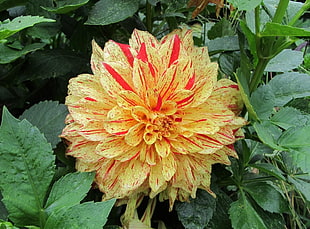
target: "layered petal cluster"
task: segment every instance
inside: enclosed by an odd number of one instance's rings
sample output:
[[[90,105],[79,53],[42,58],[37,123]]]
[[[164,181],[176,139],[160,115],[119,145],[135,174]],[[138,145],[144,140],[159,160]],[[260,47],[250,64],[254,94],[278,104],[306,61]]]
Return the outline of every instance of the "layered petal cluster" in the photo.
[[[228,79],[217,80],[218,64],[210,62],[206,47],[194,47],[191,30],[178,30],[164,37],[159,41],[147,32],[134,30],[129,45],[108,41],[103,50],[94,42],[91,63],[93,74],[83,74],[71,79],[69,83],[69,90],[66,102],[70,113],[67,118],[67,124],[61,136],[69,142],[67,154],[77,159],[76,169],[80,171],[96,171],[95,181],[106,199],[115,198],[122,199],[141,193],[153,197],[160,193],[161,200],[169,199],[171,207],[175,200],[186,201],[190,196],[195,197],[197,188],[205,189],[211,193],[210,186],[211,165],[215,163],[230,164],[228,156],[237,157],[232,144],[243,135],[239,128],[245,124],[245,120],[237,116],[243,107],[237,84]]]

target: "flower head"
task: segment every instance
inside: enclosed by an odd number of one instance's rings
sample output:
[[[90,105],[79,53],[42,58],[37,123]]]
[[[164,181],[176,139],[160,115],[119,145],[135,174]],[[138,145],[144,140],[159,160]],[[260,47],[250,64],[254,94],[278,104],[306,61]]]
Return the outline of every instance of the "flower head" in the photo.
[[[66,103],[70,113],[67,118],[67,124],[61,136],[69,141],[67,154],[77,159],[76,168],[80,171],[96,171],[95,182],[104,194],[104,199],[116,198],[123,199],[142,193],[152,198],[160,193],[160,200],[169,199],[171,208],[175,200],[185,201],[195,196],[197,188],[204,189],[211,193],[210,186],[211,165],[217,163],[230,164],[228,156],[237,157],[232,145],[242,134],[239,128],[245,124],[245,120],[237,116],[243,107],[237,84],[228,79],[217,80],[218,64],[210,62],[206,47],[194,47],[191,30],[178,30],[164,37],[159,41],[147,32],[134,30],[129,45],[108,41],[103,50],[94,42],[91,63],[93,74],[83,74],[70,80]]]

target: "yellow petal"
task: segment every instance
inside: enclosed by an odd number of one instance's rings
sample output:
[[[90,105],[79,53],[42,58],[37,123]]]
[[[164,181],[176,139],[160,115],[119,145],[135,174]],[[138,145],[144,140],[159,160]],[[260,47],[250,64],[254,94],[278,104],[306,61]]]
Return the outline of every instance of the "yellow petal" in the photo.
[[[175,160],[173,154],[170,154],[163,158],[162,159],[162,174],[166,181],[168,181],[173,177],[176,172],[177,165]]]
[[[96,153],[101,156],[107,158],[114,158],[126,152],[130,146],[129,146],[125,143],[123,138],[114,136],[110,136],[110,137],[105,138],[105,140],[100,142],[97,147],[96,149]]]
[[[170,153],[171,149],[170,151],[171,146],[167,139],[165,138],[161,139],[163,140],[158,140],[155,142],[155,146],[156,152],[157,152],[159,156],[163,157],[167,157]]]
[[[174,149],[173,148],[173,152],[179,153],[182,154],[189,154],[198,152],[204,149],[204,148],[198,140],[198,139],[189,138],[182,136],[180,136],[175,139],[171,140],[170,141],[170,142]]]
[[[125,90],[123,90],[118,94],[117,103],[119,106],[125,109],[130,109],[134,106],[142,106],[144,103],[137,94],[131,91]]]
[[[103,52],[104,61],[109,62],[121,62],[127,65],[128,68],[131,68],[133,65],[135,51],[134,54],[133,54],[130,46],[126,44],[121,44],[111,40],[107,42],[106,41],[105,46]]]
[[[125,140],[128,145],[133,146],[137,146],[142,141],[144,133],[145,125],[146,124],[140,123],[137,124],[129,129],[128,133],[125,136]]]
[[[158,165],[153,165],[155,166],[151,166],[151,168],[149,178],[149,184],[152,191],[152,192],[157,193],[165,189],[167,185],[166,181],[163,176],[162,173],[162,166]]]

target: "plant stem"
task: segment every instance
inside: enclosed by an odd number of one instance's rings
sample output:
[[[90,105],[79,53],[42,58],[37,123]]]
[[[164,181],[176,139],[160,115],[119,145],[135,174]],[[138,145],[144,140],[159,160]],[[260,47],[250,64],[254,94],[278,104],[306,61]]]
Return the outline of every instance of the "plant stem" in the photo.
[[[259,58],[258,63],[252,77],[249,88],[251,94],[255,89],[256,89],[260,82],[263,75],[265,69],[270,59],[269,58],[267,59],[263,58]]]
[[[298,12],[297,12],[289,23],[288,25],[293,26],[296,22],[304,13],[306,11],[310,8],[310,0],[308,1],[306,1]]]
[[[278,3],[278,7],[273,18],[272,22],[277,23],[281,23],[285,14],[287,8],[289,3],[289,0],[280,0],[279,5]]]
[[[147,1],[146,2],[146,23],[147,31],[151,33],[152,33],[152,8],[151,4]]]
[[[260,32],[260,6],[257,6],[255,9],[255,32],[257,36]]]

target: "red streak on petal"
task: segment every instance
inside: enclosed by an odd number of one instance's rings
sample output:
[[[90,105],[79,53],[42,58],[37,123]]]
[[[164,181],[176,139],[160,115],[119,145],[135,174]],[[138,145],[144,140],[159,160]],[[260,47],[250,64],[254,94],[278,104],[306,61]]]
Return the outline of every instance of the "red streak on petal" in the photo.
[[[186,86],[185,87],[186,90],[188,90],[192,88],[195,82],[195,74],[193,74],[193,75],[189,80]]]
[[[146,49],[146,47],[145,43],[142,43],[140,49],[138,53],[137,58],[143,61],[143,62],[147,62],[148,60]]]
[[[206,119],[201,119],[199,120],[194,121],[196,122],[202,122],[208,120]]]
[[[137,157],[140,153],[140,151],[138,151],[135,155],[128,159],[128,160],[132,160]]]
[[[88,143],[87,141],[84,141],[80,142],[80,143],[73,146],[73,148],[74,148],[84,145]]]
[[[133,121],[135,119],[127,119],[123,120],[119,120],[107,121],[110,123],[120,123],[129,121]]]
[[[127,133],[128,133],[128,131],[124,131],[122,132],[112,133],[115,135],[123,135]]]
[[[111,170],[112,168],[115,164],[115,159],[111,165],[110,165],[105,174],[107,175]]]
[[[232,144],[228,145],[225,146],[231,149],[234,150],[235,150],[234,147],[234,145]]]
[[[178,105],[182,104],[188,101],[193,98],[194,94],[193,94],[188,97],[182,100],[176,102]],[[182,105],[183,106],[186,104]]]
[[[130,50],[130,46],[126,44],[123,44],[115,42],[121,49],[126,57],[127,57],[127,59],[131,66],[133,66],[134,58]]]
[[[229,85],[230,88],[239,89],[238,85]]]
[[[173,46],[171,55],[168,67],[169,67],[178,59],[180,50],[180,42],[181,42],[179,37],[178,35],[174,35],[173,42]]]
[[[153,77],[155,78],[155,71],[154,66],[150,63],[148,63],[149,68]]]
[[[118,73],[108,64],[103,62],[102,64],[103,64],[106,69],[117,82],[120,86],[122,86],[123,89],[133,91],[133,90],[128,83],[124,80],[122,76]]]
[[[192,140],[181,135],[180,137],[181,137],[194,145],[202,149],[204,148],[202,147]]]
[[[153,108],[153,111],[159,111],[162,105],[162,99],[160,95],[158,95],[157,103],[155,108]]]
[[[90,97],[86,97],[83,99],[90,101],[98,102],[97,101],[97,100]]]

